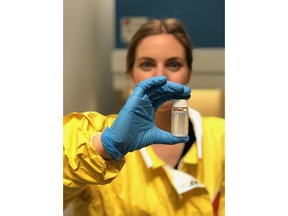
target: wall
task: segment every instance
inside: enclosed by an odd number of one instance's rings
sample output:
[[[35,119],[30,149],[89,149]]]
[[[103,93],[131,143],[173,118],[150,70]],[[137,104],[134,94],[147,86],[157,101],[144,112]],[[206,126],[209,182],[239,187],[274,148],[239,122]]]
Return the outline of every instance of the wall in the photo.
[[[114,35],[115,11],[115,0],[107,0],[103,1],[97,0],[64,0],[64,12],[63,10],[64,27],[63,31],[64,36],[63,40],[64,46],[64,90],[64,115],[74,111],[80,112],[85,111],[96,110],[104,114],[115,112],[115,104],[114,93],[112,85],[112,76],[110,64],[111,52],[114,46]]]
[[[191,38],[195,48],[206,47],[224,47],[225,15],[224,0],[207,0],[203,1],[193,0],[180,0],[176,2],[175,0],[156,0],[158,1],[150,0],[141,1],[129,0],[117,0],[116,3],[116,48],[125,48],[127,44],[122,42],[120,34],[121,31],[120,26],[120,21],[122,17],[134,17],[145,16],[150,19],[157,18],[161,18],[174,17],[179,19],[184,23]]]

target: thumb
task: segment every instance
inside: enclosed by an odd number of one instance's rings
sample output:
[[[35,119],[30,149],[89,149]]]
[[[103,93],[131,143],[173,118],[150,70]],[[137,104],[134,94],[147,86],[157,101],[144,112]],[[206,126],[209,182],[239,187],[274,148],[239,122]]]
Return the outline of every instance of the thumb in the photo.
[[[189,136],[177,137],[171,134],[170,132],[164,131],[160,129],[159,128],[157,133],[158,133],[156,137],[157,137],[155,141],[156,141],[155,143],[171,144],[184,143],[188,141],[189,140]]]

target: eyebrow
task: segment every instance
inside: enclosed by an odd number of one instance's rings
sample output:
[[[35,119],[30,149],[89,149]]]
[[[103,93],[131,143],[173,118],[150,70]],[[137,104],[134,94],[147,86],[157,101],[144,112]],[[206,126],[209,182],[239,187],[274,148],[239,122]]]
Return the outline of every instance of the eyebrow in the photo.
[[[155,59],[148,57],[141,57],[137,59],[136,60],[136,61],[147,60],[151,61],[155,61]],[[164,61],[178,60],[184,60],[182,61],[186,60],[179,57],[172,57]]]
[[[155,61],[153,60],[155,59],[148,57],[141,57],[137,59],[136,60],[136,61],[145,60]]]
[[[172,57],[168,59],[167,60],[167,61],[176,60],[186,60],[179,57]]]

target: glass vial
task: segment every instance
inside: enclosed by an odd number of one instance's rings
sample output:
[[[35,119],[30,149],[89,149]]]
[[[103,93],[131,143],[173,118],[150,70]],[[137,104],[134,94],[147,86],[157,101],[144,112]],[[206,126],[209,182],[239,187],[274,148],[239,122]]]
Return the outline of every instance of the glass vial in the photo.
[[[171,116],[171,133],[175,136],[181,137],[183,136],[187,136],[188,134],[188,104],[187,100],[181,99],[179,100],[174,100],[173,103],[172,111]]]

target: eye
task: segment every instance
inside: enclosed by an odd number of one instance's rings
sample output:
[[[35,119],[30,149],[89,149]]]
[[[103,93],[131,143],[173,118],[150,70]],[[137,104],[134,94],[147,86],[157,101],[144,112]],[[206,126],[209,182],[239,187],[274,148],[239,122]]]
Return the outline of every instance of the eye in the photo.
[[[151,62],[148,61],[140,63],[140,66],[142,70],[147,71],[151,70],[154,66],[155,65]]]
[[[166,66],[167,67],[172,71],[176,71],[180,69],[181,65],[178,61],[170,61],[172,62],[168,62]]]

